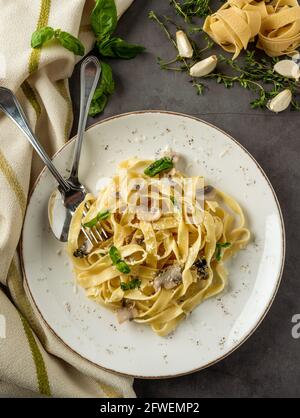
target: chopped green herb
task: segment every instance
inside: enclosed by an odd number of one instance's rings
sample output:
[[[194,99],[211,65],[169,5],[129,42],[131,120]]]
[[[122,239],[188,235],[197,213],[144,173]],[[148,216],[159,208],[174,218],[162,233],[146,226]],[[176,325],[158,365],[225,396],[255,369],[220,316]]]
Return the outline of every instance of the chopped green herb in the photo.
[[[131,270],[127,263],[123,260],[122,261],[121,255],[118,249],[114,246],[112,246],[109,251],[109,254],[113,264],[114,265],[116,266],[117,270],[124,274],[129,274]]]
[[[126,283],[125,282],[121,282],[120,286],[123,291],[132,290],[138,288],[140,288],[141,284],[141,280],[136,278]]]
[[[84,227],[91,228],[95,226],[100,221],[102,221],[108,219],[110,216],[110,212],[109,210],[105,210],[98,213],[97,216],[90,221],[84,224]]]
[[[222,256],[222,248],[227,248],[232,244],[228,242],[225,243],[217,243],[216,246],[216,250],[215,257],[218,262],[221,260]]]
[[[164,157],[154,162],[148,167],[144,170],[144,174],[148,176],[153,177],[162,172],[163,171],[169,170],[173,168],[174,165],[172,159],[169,157]]]

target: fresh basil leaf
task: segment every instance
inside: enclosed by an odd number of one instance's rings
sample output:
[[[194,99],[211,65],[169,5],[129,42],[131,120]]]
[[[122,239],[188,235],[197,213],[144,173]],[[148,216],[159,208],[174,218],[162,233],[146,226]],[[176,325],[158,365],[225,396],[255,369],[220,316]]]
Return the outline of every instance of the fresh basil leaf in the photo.
[[[103,61],[101,64],[101,78],[98,86],[94,94],[89,113],[90,116],[94,117],[103,111],[108,101],[108,96],[114,92],[115,88],[115,84],[114,82],[112,70],[110,66]]]
[[[111,34],[115,31],[117,24],[117,11],[116,6],[114,0],[97,0],[95,7],[92,12],[91,18],[91,22],[92,28],[96,36],[100,39],[102,39]]]
[[[122,282],[121,281],[120,286],[123,291],[132,290],[136,288],[140,288],[141,284],[141,280],[137,278],[135,278],[130,281],[126,283],[127,282]]]
[[[89,112],[89,116],[94,117],[101,113],[102,113],[106,106],[108,101],[108,97],[104,94],[97,99],[94,99],[92,100]]]
[[[124,274],[129,274],[131,270],[130,269],[130,268],[126,262],[122,260],[123,261],[118,262],[116,265],[117,270]]]
[[[225,243],[217,243],[216,246],[216,252],[215,257],[218,262],[221,260],[222,256],[222,248],[227,248],[232,244],[228,242]]]
[[[129,43],[120,38],[109,37],[104,40],[98,40],[97,44],[100,54],[103,56],[114,58],[129,59],[135,58],[138,54],[144,52],[145,48],[141,46]]]
[[[101,65],[101,77],[100,81],[93,98],[96,99],[101,96],[102,96],[103,93],[107,94],[111,94],[113,93],[115,89],[115,85],[111,66],[104,62],[102,62]]]
[[[118,250],[115,246],[112,246],[109,251],[109,254],[113,264],[115,265],[122,260],[120,253]]]
[[[117,270],[124,274],[129,274],[131,270],[127,263],[123,260],[122,259],[120,253],[116,247],[114,246],[112,246],[109,251],[109,254],[113,264],[114,265],[116,266]]]
[[[172,158],[168,157],[164,157],[160,159],[156,161],[155,161],[148,167],[144,170],[144,174],[148,176],[153,177],[160,173],[160,172],[172,169],[174,165],[173,164]]]
[[[85,53],[85,49],[83,45],[80,40],[75,37],[67,32],[62,31],[58,30],[57,32],[56,30],[56,36],[61,45],[72,52],[76,55],[83,56]]]
[[[36,31],[32,34],[31,43],[31,47],[34,48],[39,48],[43,46],[44,44],[52,39],[53,39],[55,32],[53,28],[46,26],[48,27],[44,27]]]
[[[102,221],[108,219],[110,215],[110,211],[109,210],[105,210],[98,213],[97,216],[90,221],[84,224],[84,227],[91,228],[95,226],[100,221]]]

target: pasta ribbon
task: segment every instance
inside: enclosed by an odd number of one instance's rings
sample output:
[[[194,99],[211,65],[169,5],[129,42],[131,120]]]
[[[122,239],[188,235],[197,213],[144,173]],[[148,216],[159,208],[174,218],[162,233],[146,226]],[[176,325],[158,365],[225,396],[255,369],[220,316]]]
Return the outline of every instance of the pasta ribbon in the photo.
[[[218,11],[206,18],[203,28],[208,35],[227,52],[233,53],[233,60],[239,55],[242,49],[247,49],[249,42],[253,42],[258,35],[257,47],[264,50],[266,54],[273,57],[288,54],[293,52],[300,46],[300,8],[297,0],[274,0],[270,2],[264,1],[257,2],[252,0],[228,0]]]
[[[163,337],[174,330],[183,319],[204,300],[222,292],[228,280],[224,262],[247,244],[250,238],[250,232],[247,228],[244,214],[238,203],[232,198],[223,192],[211,187],[214,192],[210,199],[199,203],[197,197],[204,196],[205,184],[202,176],[188,178],[183,174],[173,169],[172,174],[163,173],[156,177],[155,182],[145,174],[145,170],[153,161],[131,159],[120,163],[117,173],[106,188],[102,190],[97,198],[89,194],[76,211],[72,219],[68,240],[68,251],[72,261],[77,283],[85,290],[87,297],[104,306],[138,323],[149,325],[155,333]],[[90,219],[98,219],[107,234],[108,238],[89,249],[86,236],[91,228],[97,227]],[[118,261],[129,268],[118,269]],[[190,185],[181,190],[179,184]],[[138,207],[134,211],[133,200]],[[86,203],[90,209],[85,213]],[[170,181],[168,189],[166,180]]]

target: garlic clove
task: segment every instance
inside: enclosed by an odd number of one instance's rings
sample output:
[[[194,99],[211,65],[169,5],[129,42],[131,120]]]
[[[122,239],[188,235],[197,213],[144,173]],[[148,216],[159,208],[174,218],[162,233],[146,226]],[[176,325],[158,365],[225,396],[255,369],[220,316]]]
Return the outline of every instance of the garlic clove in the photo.
[[[192,58],[193,54],[193,49],[191,44],[186,34],[186,33],[181,30],[176,32],[176,39],[177,47],[179,54],[180,57],[185,58]]]
[[[285,77],[289,78],[293,78],[297,80],[300,78],[300,70],[298,65],[295,61],[291,60],[281,60],[274,65],[273,69],[279,74]]]
[[[276,113],[282,112],[283,111],[288,108],[291,102],[292,98],[292,94],[290,90],[286,89],[277,94],[276,96],[267,103],[267,108],[272,111]]]
[[[207,75],[212,72],[215,68],[217,64],[218,60],[216,55],[212,55],[212,56],[198,62],[190,68],[190,75],[193,77],[202,77]]]

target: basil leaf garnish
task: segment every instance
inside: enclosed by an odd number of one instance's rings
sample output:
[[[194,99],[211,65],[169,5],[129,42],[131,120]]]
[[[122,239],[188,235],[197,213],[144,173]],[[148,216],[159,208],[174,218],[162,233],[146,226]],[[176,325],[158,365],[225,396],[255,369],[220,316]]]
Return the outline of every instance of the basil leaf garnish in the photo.
[[[100,54],[106,57],[126,59],[131,59],[136,57],[140,53],[144,52],[145,48],[141,46],[129,43],[120,38],[114,37],[110,37],[112,38],[107,38],[103,41],[98,41],[97,44]]]
[[[31,47],[34,48],[39,48],[41,47],[47,42],[54,38],[55,32],[53,28],[47,26],[40,29],[36,31],[32,34],[31,43]]]
[[[136,288],[140,288],[141,284],[141,280],[137,278],[135,278],[128,282],[127,283],[123,282],[120,283],[120,286],[123,291],[132,290]]]
[[[108,219],[110,215],[110,211],[109,210],[105,210],[98,213],[97,216],[88,222],[84,224],[84,227],[91,228],[95,226],[100,221],[102,221]]]
[[[125,274],[129,274],[131,270],[127,263],[123,260],[122,261],[121,255],[118,249],[114,246],[112,246],[109,251],[110,259],[111,257],[112,262],[120,272]]]
[[[96,36],[100,39],[102,39],[111,34],[115,31],[117,24],[117,11],[116,6],[114,0],[97,0],[95,7],[92,12],[91,18],[91,22],[92,28]]]
[[[93,117],[102,112],[107,104],[109,95],[113,93],[115,89],[115,85],[114,81],[111,67],[106,63],[102,61],[101,66],[102,71],[101,72],[101,78],[98,86],[94,94],[93,98],[89,112],[89,115]]]
[[[156,161],[155,161],[148,167],[144,170],[144,174],[148,176],[153,177],[162,172],[163,171],[169,170],[173,168],[174,165],[172,159],[169,157],[164,157],[160,159]]]
[[[76,55],[83,56],[85,53],[85,49],[83,45],[80,40],[75,37],[67,32],[62,31],[58,30],[57,32],[56,30],[56,36],[61,45],[65,48],[72,52]]]

